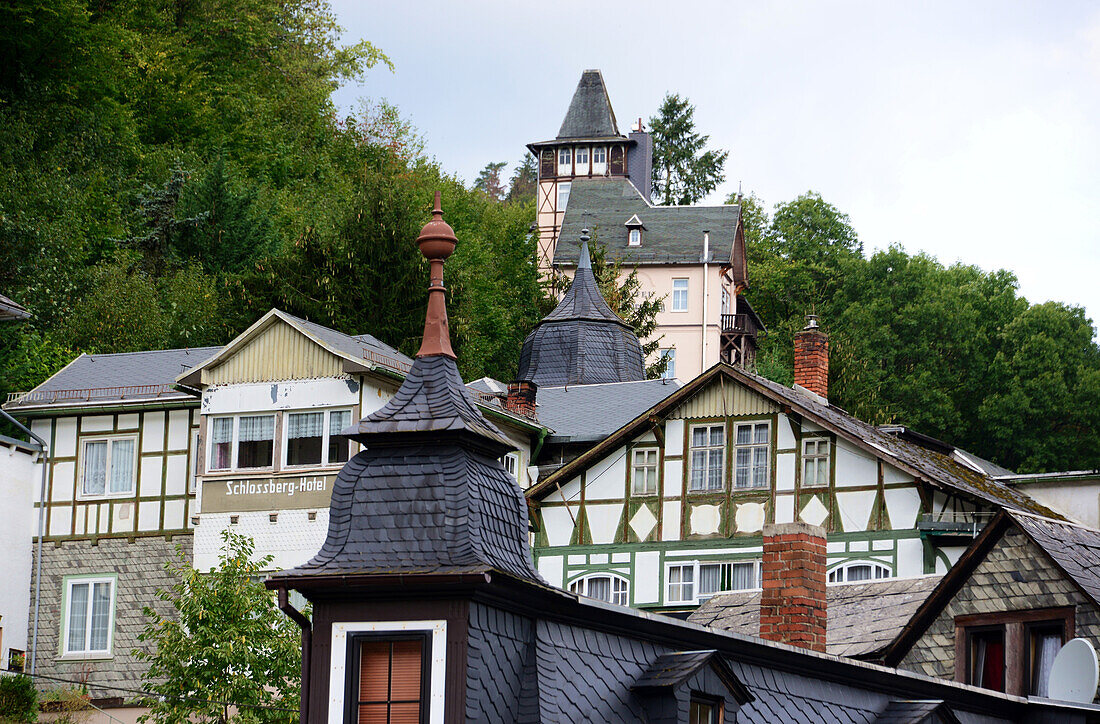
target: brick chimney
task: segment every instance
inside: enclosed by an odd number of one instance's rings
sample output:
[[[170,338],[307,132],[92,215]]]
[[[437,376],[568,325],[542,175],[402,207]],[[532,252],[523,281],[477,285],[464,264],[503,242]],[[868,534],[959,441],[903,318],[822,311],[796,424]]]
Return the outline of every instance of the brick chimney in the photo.
[[[529,417],[536,417],[536,399],[537,385],[532,381],[521,381],[509,383],[508,391],[502,402],[505,409],[515,413]]]
[[[818,325],[818,321],[816,315],[809,315],[806,327],[794,335],[794,383],[824,398],[828,398],[828,337]]]
[[[760,637],[825,653],[827,620],[826,593],[826,541],[824,528],[799,522],[764,525],[763,534],[762,590],[760,616]]]

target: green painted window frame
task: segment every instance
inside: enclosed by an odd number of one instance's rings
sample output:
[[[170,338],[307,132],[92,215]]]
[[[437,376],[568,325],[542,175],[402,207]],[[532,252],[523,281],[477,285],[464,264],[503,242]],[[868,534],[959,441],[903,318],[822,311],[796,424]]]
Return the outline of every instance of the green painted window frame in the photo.
[[[58,650],[58,659],[69,660],[105,660],[113,658],[114,630],[116,617],[118,588],[118,573],[96,573],[94,574],[76,574],[63,577],[62,584],[62,602]],[[110,582],[110,601],[107,631],[107,644],[105,649],[72,651],[68,650],[71,596],[74,585],[89,584],[89,595],[94,589],[94,584]],[[90,608],[87,615],[87,631],[85,635],[85,641],[90,640],[91,622],[91,613]]]
[[[772,439],[775,428],[772,418],[734,421],[733,428],[730,438],[731,450],[730,460],[731,482],[733,490],[738,491],[767,490],[771,485],[771,476],[773,465],[774,448]],[[750,484],[744,486],[738,485],[737,479],[738,467],[737,455],[740,450],[745,449],[754,451],[762,447],[765,451],[764,459],[765,464],[762,484],[756,484],[751,481],[751,476],[756,464],[751,460],[748,468],[750,479]],[[766,427],[765,443],[752,442],[739,444],[737,441],[738,431],[745,426],[752,428],[754,437],[756,428],[761,425]]]
[[[660,490],[661,463],[660,456],[660,448],[655,446],[640,446],[631,449],[631,483],[630,490],[632,496],[645,497],[656,497]],[[652,470],[652,489],[647,485],[643,491],[638,489],[638,469]],[[639,465],[638,460],[639,455],[646,456],[643,464]],[[648,458],[651,454],[654,459],[651,465],[648,461]],[[647,483],[649,478],[647,473],[646,477]]]
[[[833,446],[832,440],[828,436],[814,435],[802,438],[800,451],[802,472],[801,481],[802,487],[820,489],[829,487],[832,482],[832,468]],[[808,463],[815,462],[824,460],[825,481],[821,482],[807,483]],[[810,444],[815,444],[815,454],[808,454],[807,449]],[[825,447],[825,454],[820,454],[820,447],[823,443]]]

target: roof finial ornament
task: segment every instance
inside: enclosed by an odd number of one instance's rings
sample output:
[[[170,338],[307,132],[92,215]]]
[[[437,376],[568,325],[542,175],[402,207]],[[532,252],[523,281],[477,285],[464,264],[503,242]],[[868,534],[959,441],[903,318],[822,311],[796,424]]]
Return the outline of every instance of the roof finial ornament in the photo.
[[[445,260],[454,252],[457,242],[453,229],[442,219],[441,192],[435,191],[433,217],[423,228],[417,239],[417,244],[421,252],[430,263],[430,274],[429,297],[422,344],[416,357],[439,356],[456,357],[451,346],[446,306],[445,289],[443,282],[443,269]]]
[[[590,240],[589,229],[586,227],[581,229],[580,243],[581,241],[580,256],[578,264],[578,269],[586,269],[591,268],[591,263],[590,254],[588,246],[588,241]]]

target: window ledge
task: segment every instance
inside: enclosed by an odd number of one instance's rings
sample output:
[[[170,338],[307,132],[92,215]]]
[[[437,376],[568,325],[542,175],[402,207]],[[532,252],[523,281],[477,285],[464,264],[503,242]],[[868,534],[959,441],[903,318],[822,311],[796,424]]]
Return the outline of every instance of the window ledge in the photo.
[[[83,654],[81,653],[68,653],[58,656],[56,660],[61,661],[108,661],[114,658],[113,653],[106,653],[98,652],[96,653]]]

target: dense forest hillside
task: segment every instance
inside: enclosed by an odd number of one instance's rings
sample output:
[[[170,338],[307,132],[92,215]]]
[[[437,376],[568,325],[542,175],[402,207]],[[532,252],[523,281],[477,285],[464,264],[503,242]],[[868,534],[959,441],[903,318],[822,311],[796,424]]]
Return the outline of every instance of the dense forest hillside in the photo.
[[[385,54],[367,42],[343,44],[330,7],[322,0],[124,0],[95,4],[74,0],[32,0],[0,6],[0,231],[0,290],[32,311],[32,321],[5,327],[0,338],[0,393],[30,388],[81,352],[108,352],[223,343],[274,306],[348,332],[369,332],[408,352],[415,351],[426,299],[422,262],[413,244],[436,188],[443,189],[446,216],[462,241],[447,270],[452,327],[464,377],[512,378],[523,336],[548,308],[534,268],[532,160],[526,158],[507,184],[496,161],[469,187],[430,159],[431,139],[422,139],[393,106],[375,102],[346,117],[335,109],[330,96],[342,81],[389,68]],[[875,422],[898,421],[1023,471],[1097,467],[1100,452],[1100,353],[1084,311],[1058,304],[1030,305],[1019,297],[1013,275],[939,262],[895,248],[866,256],[845,215],[810,193],[767,212],[754,198],[746,201],[752,286],[748,295],[771,330],[762,349],[760,372],[789,383],[791,335],[814,310],[832,335],[832,399],[853,413]]]

